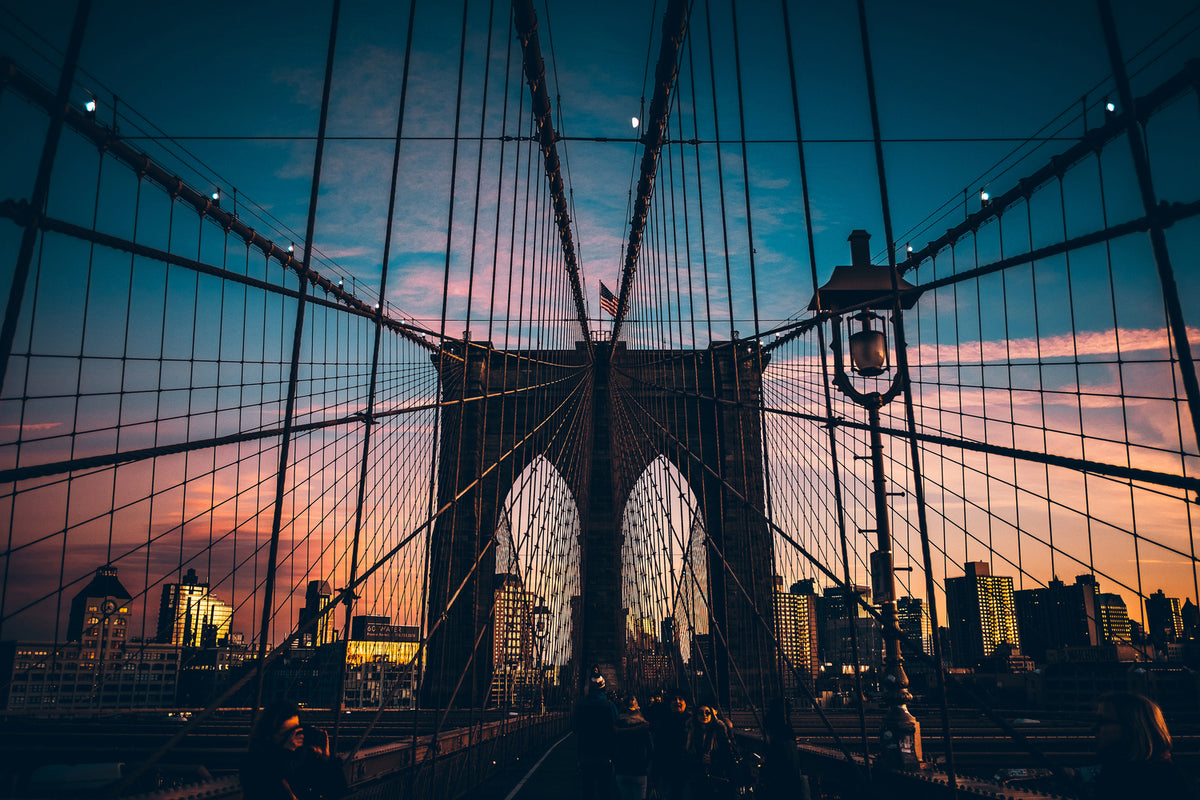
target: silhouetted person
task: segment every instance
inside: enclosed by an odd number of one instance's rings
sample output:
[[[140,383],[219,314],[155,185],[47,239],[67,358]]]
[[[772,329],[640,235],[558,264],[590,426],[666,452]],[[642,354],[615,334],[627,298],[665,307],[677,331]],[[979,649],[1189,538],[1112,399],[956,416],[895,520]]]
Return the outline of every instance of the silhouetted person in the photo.
[[[573,725],[576,738],[582,797],[586,800],[609,800],[615,794],[612,760],[614,752],[616,725],[618,715],[616,707],[606,696],[604,679],[597,668],[590,677],[587,693],[577,702],[573,717]]]
[[[346,783],[340,761],[330,756],[327,735],[319,729],[305,730],[301,724],[297,707],[289,702],[278,702],[264,708],[251,734],[249,749],[240,769],[243,800],[334,800],[345,795]]]
[[[660,689],[653,692],[650,697],[647,705],[642,710],[642,714],[653,729],[659,724],[662,714],[668,710],[664,700],[664,692]]]
[[[763,762],[759,772],[756,794],[767,800],[797,800],[808,797],[807,784],[801,773],[795,739],[796,735],[789,721],[787,701],[777,698],[772,702],[764,717],[765,748]]]
[[[621,800],[645,800],[647,793],[648,774],[653,750],[652,740],[649,723],[642,714],[636,697],[631,695],[624,704],[616,725],[615,749],[613,762],[618,792]]]
[[[311,726],[303,726],[302,745],[295,752],[294,779],[293,786],[300,800],[336,800],[347,795],[348,788],[341,760],[331,754],[328,735],[325,730]]]
[[[1154,702],[1141,695],[1130,693],[1111,693],[1102,697],[1098,706],[1095,728],[1100,767],[1091,788],[1091,795],[1098,800],[1127,800],[1152,797],[1156,800],[1171,800],[1197,797],[1197,786],[1171,759],[1171,738],[1160,709]]]
[[[697,770],[693,775],[696,798],[721,798],[733,795],[736,763],[736,755],[725,724],[719,720],[711,707],[704,705],[699,708],[689,738],[688,747],[692,763]]]
[[[689,797],[689,783],[693,778],[694,771],[689,762],[688,742],[692,727],[691,717],[687,710],[687,705],[683,695],[675,693],[653,717],[652,735],[654,747],[651,776],[653,784],[660,795],[668,800],[680,800]]]

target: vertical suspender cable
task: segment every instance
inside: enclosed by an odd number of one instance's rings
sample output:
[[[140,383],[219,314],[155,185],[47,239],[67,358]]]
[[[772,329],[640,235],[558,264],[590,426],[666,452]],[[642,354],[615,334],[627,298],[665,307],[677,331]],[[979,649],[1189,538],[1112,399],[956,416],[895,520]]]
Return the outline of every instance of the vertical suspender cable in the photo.
[[[763,401],[765,396],[761,389],[761,378],[764,368],[761,345],[758,340],[761,332],[757,294],[756,266],[751,205],[748,159],[738,25],[737,21],[736,0],[731,0],[732,35],[738,104],[739,132],[743,179],[743,194],[745,206],[747,239],[747,258],[750,270],[755,364],[760,387],[758,410],[762,451],[765,507],[767,519],[773,521],[773,513],[766,418]],[[738,424],[740,455],[743,465],[743,478],[749,491],[750,477],[746,464],[745,427],[746,421],[744,415],[738,414]],[[741,404],[741,373],[738,367],[739,361],[735,352],[735,400]],[[768,691],[765,683],[764,673],[760,666],[757,671],[760,679],[760,698],[765,703]],[[748,508],[743,508],[743,517],[748,527],[750,516]],[[767,607],[757,612],[769,614],[773,611],[770,600]],[[752,556],[750,563],[752,571],[756,562]],[[764,579],[771,585],[771,574]],[[769,688],[772,694],[778,689],[773,686]],[[771,560],[773,554],[764,554]],[[773,573],[773,562],[769,568]]]
[[[801,188],[810,264],[811,279],[819,314],[821,309],[818,277],[817,273],[812,216],[799,105],[794,49],[788,10],[788,0],[781,0],[782,15],[786,45],[801,181]],[[846,528],[840,462],[837,456],[836,425],[826,424],[828,434],[836,518],[841,542],[846,543]],[[817,335],[821,364],[822,383],[827,417],[833,422],[833,404],[824,326],[817,326]],[[845,566],[845,590],[849,591],[850,582],[847,562]],[[864,759],[864,766],[869,777],[870,765],[869,759]],[[856,647],[856,634],[852,628],[852,635]]]
[[[40,216],[45,213],[51,178],[68,106],[83,38],[91,8],[91,0],[80,0],[77,7],[46,135],[30,200],[32,219],[23,231],[3,322],[0,328],[0,389],[3,389],[32,261],[33,252],[38,236]]]
[[[332,13],[320,114],[304,246],[304,270],[300,276],[288,388],[283,429],[281,433],[280,455],[270,543],[257,657],[258,671],[255,699],[255,717],[260,708],[265,674],[264,664],[272,618],[272,605],[279,544],[282,511],[298,380],[299,363],[315,227],[315,223],[337,35],[338,20],[341,0],[333,0]]]
[[[374,338],[367,404],[363,417],[363,441],[356,504],[349,578],[342,600],[345,606],[345,627],[343,639],[348,641],[356,594],[350,588],[356,582],[365,497],[371,450],[371,432],[375,421],[373,417],[376,396],[380,349],[383,328],[382,323],[386,295],[402,140],[411,59],[416,0],[410,0],[410,6],[401,81],[401,90],[398,111],[382,262],[377,307],[374,316]],[[340,720],[340,713],[335,722],[333,743],[335,747]],[[346,658],[341,660],[341,681],[344,687]],[[344,688],[336,699],[336,709],[341,710]]]
[[[879,121],[864,0],[857,0],[857,4],[872,125],[873,139],[884,227],[893,306],[892,310],[896,337],[897,366],[902,376],[904,402],[907,426],[910,432],[916,432],[915,416],[905,336],[899,296],[894,243]],[[945,671],[940,637],[936,634],[939,625],[927,522],[923,478],[920,467],[920,446],[915,436],[909,436],[913,484],[918,520],[931,624],[935,634],[933,638],[934,656],[938,667],[937,671],[947,769],[952,791],[957,795],[957,780],[954,763],[945,686]]]
[[[1176,282],[1171,262],[1152,178],[1150,166],[1142,138],[1138,116],[1122,54],[1110,0],[1096,0],[1104,32],[1110,63],[1127,125],[1127,134],[1142,202],[1149,228],[1148,232],[1169,322],[1169,329],[1189,409],[1195,446],[1200,447],[1200,389]]]
[[[656,84],[648,120],[643,120],[644,131],[643,140],[644,148],[637,194],[623,266],[621,285],[618,295],[618,314],[614,320],[611,337],[613,343],[618,339],[628,309],[633,274],[636,270],[645,222],[657,169],[657,161],[668,132],[667,124],[670,107],[670,96],[678,75],[679,46],[687,32],[689,11],[687,3],[682,0],[671,0],[663,17],[663,37],[656,68]]]

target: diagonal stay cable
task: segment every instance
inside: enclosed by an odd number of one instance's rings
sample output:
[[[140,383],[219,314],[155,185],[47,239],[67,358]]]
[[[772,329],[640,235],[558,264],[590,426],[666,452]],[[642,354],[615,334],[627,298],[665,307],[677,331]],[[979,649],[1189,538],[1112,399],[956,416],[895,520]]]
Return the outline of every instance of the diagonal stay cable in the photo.
[[[1126,467],[1096,461],[991,444],[984,442],[880,426],[880,431],[893,438],[912,439],[925,443],[945,446],[1043,464],[1124,480],[1133,480],[1171,488],[1200,492],[1200,478],[1177,475],[1142,468]],[[764,406],[764,410],[772,414],[813,422],[865,431],[869,431],[869,425],[838,417],[829,418],[821,415]],[[681,396],[701,399],[719,404],[752,408],[754,405],[721,398],[716,398],[643,380],[634,375],[613,367],[626,377],[659,391],[671,392]]]
[[[707,547],[716,553],[722,564],[726,573],[733,578],[734,584],[750,606],[753,611],[756,621],[763,627],[776,649],[782,652],[777,635],[758,608],[755,602],[741,581],[736,572],[726,559],[723,551],[717,543],[710,538],[706,529],[705,536]],[[804,681],[800,681],[812,706],[817,712],[822,722],[830,732],[839,748],[845,756],[847,761],[854,763],[854,759],[846,746],[810,691]],[[650,434],[643,426],[639,425],[642,435],[641,437],[633,436],[632,441],[652,441]],[[746,688],[739,669],[734,663],[735,673],[745,692]],[[707,605],[711,609],[709,593],[701,591],[701,595]],[[621,416],[629,420],[637,420],[633,414],[627,413]],[[666,427],[660,425],[662,433],[673,439]],[[736,492],[727,482],[722,479],[723,487]],[[761,726],[761,722],[758,718],[756,708],[755,710],[756,722]],[[718,625],[718,633],[724,640],[724,635]],[[628,398],[632,401],[632,395],[625,394]],[[696,580],[693,570],[692,581]],[[642,408],[634,399],[633,402]],[[765,513],[762,518],[767,519]],[[641,416],[650,416],[648,413]],[[687,454],[692,455],[689,449]]]
[[[818,571],[835,584],[846,590],[846,584],[796,539],[781,528],[734,487],[724,480],[717,472],[658,421],[651,418],[682,455],[695,462],[707,473],[720,482],[723,489],[745,508],[763,520],[767,526],[808,560]],[[947,678],[958,687],[970,693],[978,706],[1007,735],[1064,780],[1066,776],[1061,765],[1054,762],[1024,735],[994,711],[979,694],[966,683],[947,673]],[[902,634],[902,639],[908,646],[911,655],[922,662],[933,664],[933,658],[924,652],[920,645]],[[858,605],[881,624],[881,617],[877,609],[856,592],[847,591],[857,600]],[[630,394],[631,401],[645,411]]]
[[[386,552],[369,568],[358,577],[356,583],[339,590],[310,621],[312,625],[344,601],[346,595],[363,584],[396,555],[423,532],[432,528],[433,523],[446,512],[454,507],[493,471],[506,461],[558,415],[570,400],[580,393],[581,381],[557,407],[523,437],[504,453],[479,476],[465,486],[450,500],[445,503],[399,542]],[[232,697],[256,674],[256,668],[250,668],[243,676],[229,685],[222,693],[196,714],[158,749],[124,779],[114,790],[119,791],[129,785],[164,756],[199,724]],[[296,630],[263,656],[263,668],[281,654],[308,629],[300,625]]]
[[[126,464],[165,455],[170,455],[282,436],[283,427],[256,430],[222,436],[61,461],[0,470],[0,484],[56,475],[81,470]],[[292,424],[291,431],[299,433],[352,424],[377,421],[385,418],[487,400],[492,398],[530,393],[586,375],[580,368],[566,367],[573,370],[573,374],[540,384],[521,388],[501,390],[465,398],[431,402],[395,409],[376,411],[368,417],[364,412],[313,422]]]

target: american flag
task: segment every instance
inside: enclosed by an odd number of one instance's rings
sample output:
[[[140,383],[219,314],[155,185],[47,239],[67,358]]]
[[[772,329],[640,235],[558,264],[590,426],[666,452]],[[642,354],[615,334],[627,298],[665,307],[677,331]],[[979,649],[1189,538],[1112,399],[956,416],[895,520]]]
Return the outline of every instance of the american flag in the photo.
[[[611,316],[616,317],[618,313],[618,300],[602,281],[600,283],[600,305],[601,309],[608,312]]]

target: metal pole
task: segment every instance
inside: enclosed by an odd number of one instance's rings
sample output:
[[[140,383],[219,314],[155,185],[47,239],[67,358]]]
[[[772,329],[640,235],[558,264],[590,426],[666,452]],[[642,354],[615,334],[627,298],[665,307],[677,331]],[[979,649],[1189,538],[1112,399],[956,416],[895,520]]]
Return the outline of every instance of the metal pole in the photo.
[[[888,514],[886,480],[884,471],[879,410],[883,400],[878,394],[867,398],[879,401],[868,405],[877,543],[878,549],[870,556],[874,599],[880,606],[884,642],[883,687],[886,709],[881,728],[881,766],[894,769],[917,766],[923,758],[919,725],[906,706],[913,698],[908,689],[909,683],[904,669],[900,643],[901,637],[896,606],[895,576]]]

